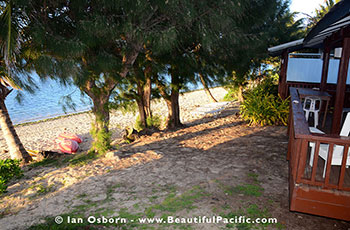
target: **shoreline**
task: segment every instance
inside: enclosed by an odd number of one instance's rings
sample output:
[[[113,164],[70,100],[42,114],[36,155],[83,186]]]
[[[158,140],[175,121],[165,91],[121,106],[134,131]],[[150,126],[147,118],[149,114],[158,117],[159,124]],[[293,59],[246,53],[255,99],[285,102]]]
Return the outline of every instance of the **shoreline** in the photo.
[[[37,120],[21,122],[21,123],[14,124],[14,128],[15,127],[23,126],[33,124],[44,122],[45,122],[62,118],[66,117],[73,116],[86,113],[89,113],[93,110],[89,109],[91,110],[86,110],[82,111],[72,112],[65,114],[55,116],[55,115],[48,116],[47,118],[40,118]],[[197,89],[184,92],[180,93],[180,95],[196,92],[204,90],[203,88],[199,88],[201,89]],[[225,88],[221,86],[216,86],[209,89],[212,90],[218,88]],[[159,99],[152,99],[155,100],[159,100]],[[119,111],[118,109],[115,111]],[[115,109],[111,110],[114,111],[114,110]]]
[[[91,111],[92,110],[88,110],[86,111],[73,112],[71,113],[62,115],[54,116],[37,120],[32,121],[28,121],[21,123],[15,124],[14,127],[18,127],[23,126],[45,122],[62,118],[67,117],[73,116],[86,113],[90,113]]]
[[[57,151],[57,147],[54,140],[60,134],[64,132],[75,133],[79,135],[83,138],[83,143],[80,144],[80,151],[85,151],[90,148],[92,140],[90,133],[91,123],[93,116],[90,111],[84,111],[82,112],[74,113],[32,122],[28,122],[15,125],[15,129],[25,148],[29,150],[34,150]],[[203,89],[180,94],[179,100],[180,110],[180,118],[182,123],[187,123],[204,116],[205,115],[196,115],[191,113],[197,108],[202,105],[211,103],[208,97]],[[125,128],[134,124],[137,116],[138,112],[134,114],[130,112],[124,113],[119,110],[112,110],[110,114],[110,130],[112,133],[112,141],[121,137],[122,137]],[[167,115],[167,107],[165,102],[163,99],[151,100],[151,106],[154,115],[158,115],[164,120]],[[223,99],[227,92],[223,87],[216,87],[210,89],[215,98],[219,101]],[[6,153],[7,147],[1,131],[0,133],[0,159],[5,157],[9,154]]]

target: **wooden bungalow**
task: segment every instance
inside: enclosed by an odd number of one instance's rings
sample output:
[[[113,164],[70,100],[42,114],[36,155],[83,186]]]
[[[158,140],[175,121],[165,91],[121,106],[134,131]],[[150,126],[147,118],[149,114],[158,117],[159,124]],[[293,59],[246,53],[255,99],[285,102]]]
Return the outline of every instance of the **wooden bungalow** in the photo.
[[[289,140],[287,158],[289,162],[289,174],[290,210],[350,221],[350,155],[349,151],[350,137],[339,136],[342,126],[350,126],[350,123],[342,124],[343,112],[350,110],[350,86],[346,84],[349,80],[350,34],[350,0],[342,0],[331,9],[329,13],[324,16],[307,35],[304,39],[280,45],[269,49],[269,53],[273,56],[281,56],[281,70],[279,82],[279,94],[284,98],[290,95],[290,111],[288,132]],[[320,81],[316,83],[304,82],[287,82],[288,59],[290,52],[311,48],[320,50],[322,54],[322,64]],[[331,122],[330,128],[321,130],[327,134],[320,132],[313,132],[306,120],[302,105],[302,95],[307,93],[319,95],[324,94],[330,95],[328,115]],[[330,56],[339,56],[339,65],[336,82],[328,83]],[[338,164],[334,164],[334,154],[341,154]],[[310,89],[315,87],[319,90]]]

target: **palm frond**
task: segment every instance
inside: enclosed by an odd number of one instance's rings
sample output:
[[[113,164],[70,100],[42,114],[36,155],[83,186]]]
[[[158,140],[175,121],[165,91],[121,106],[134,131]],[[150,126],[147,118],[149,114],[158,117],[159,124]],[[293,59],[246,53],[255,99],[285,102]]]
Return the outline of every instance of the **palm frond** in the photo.
[[[15,56],[19,53],[21,45],[21,37],[18,28],[18,26],[14,20],[13,22],[12,11],[12,5],[10,0],[2,13],[0,17],[0,40],[1,54],[3,57],[6,65],[9,69],[14,66],[15,65],[13,65],[16,60]]]

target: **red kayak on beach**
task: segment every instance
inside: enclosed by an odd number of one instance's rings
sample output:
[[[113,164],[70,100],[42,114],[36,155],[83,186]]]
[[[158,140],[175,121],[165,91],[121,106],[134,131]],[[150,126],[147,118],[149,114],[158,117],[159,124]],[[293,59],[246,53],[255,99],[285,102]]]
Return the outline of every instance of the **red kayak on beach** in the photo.
[[[61,141],[58,144],[59,150],[65,153],[69,153],[71,154],[77,152],[79,148],[79,143],[78,145],[77,141],[69,139],[65,139]]]
[[[71,133],[63,133],[59,135],[58,138],[60,141],[65,139],[69,139],[78,142],[76,143],[80,143],[82,142],[82,138],[79,135]]]

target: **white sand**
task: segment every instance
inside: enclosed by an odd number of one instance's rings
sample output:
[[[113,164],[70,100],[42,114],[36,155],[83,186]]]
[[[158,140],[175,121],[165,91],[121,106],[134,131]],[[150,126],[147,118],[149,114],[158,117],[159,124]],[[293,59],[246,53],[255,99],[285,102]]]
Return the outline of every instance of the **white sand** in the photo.
[[[56,146],[54,140],[60,133],[66,132],[75,133],[81,135],[84,140],[80,146],[81,152],[89,149],[91,141],[91,137],[89,133],[91,122],[93,118],[92,113],[83,113],[62,117],[52,120],[43,121],[38,123],[21,125],[16,127],[16,131],[20,138],[26,149],[35,150],[56,150]],[[194,115],[191,113],[196,107],[210,103],[211,103],[203,90],[198,90],[181,95],[179,100],[181,121],[185,123],[200,117],[202,115]],[[119,111],[112,111],[110,119],[110,127],[113,139],[120,138],[125,127],[133,125],[138,114],[133,115],[132,113],[123,114]],[[167,108],[165,103],[162,99],[153,101],[151,107],[154,114],[160,115],[165,118],[167,115]],[[212,93],[217,100],[222,100],[228,91],[220,87],[211,89]],[[2,132],[0,132],[0,158],[9,157],[6,153],[7,147],[5,140],[3,139]]]

